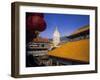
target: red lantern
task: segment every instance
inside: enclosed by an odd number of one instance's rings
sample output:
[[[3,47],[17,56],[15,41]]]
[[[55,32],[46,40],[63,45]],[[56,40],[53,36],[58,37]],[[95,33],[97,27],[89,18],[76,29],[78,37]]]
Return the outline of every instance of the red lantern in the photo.
[[[28,16],[26,22],[27,28],[30,32],[32,30],[33,31],[37,31],[41,32],[45,30],[46,28],[46,23],[44,19],[44,15],[41,13],[32,13],[32,14]]]

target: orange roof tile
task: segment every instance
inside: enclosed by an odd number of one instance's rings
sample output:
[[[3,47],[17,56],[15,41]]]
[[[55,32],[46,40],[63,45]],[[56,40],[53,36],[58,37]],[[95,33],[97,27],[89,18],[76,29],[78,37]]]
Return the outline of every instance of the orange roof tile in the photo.
[[[41,42],[48,43],[50,41],[46,38],[43,38],[40,37],[33,39],[33,42],[38,42],[36,43]]]

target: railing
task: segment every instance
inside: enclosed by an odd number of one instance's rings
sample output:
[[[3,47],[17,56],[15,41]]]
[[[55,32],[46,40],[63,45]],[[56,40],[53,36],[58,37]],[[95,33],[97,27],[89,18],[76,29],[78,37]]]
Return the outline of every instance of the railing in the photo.
[[[38,56],[45,55],[49,52],[46,50],[44,51],[27,51],[28,54],[30,55],[30,54],[34,56]]]

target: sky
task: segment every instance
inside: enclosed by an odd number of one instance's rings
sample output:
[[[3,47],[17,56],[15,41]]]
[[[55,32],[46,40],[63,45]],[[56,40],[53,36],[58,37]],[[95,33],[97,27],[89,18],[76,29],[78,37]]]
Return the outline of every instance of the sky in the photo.
[[[44,19],[46,22],[47,26],[46,30],[40,33],[40,36],[44,38],[53,38],[53,34],[56,27],[57,27],[59,31],[61,36],[68,36],[69,35],[79,28],[85,26],[85,25],[89,25],[89,15],[83,15],[69,14],[58,14],[44,13]]]

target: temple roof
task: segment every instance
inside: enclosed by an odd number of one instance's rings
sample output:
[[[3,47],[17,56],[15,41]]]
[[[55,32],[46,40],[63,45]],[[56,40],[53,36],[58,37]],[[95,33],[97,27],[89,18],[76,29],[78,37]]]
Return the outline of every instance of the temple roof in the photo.
[[[45,38],[37,37],[39,38],[35,38],[31,41],[38,43],[48,43],[50,41],[46,38]]]
[[[86,62],[88,63],[89,61],[89,39],[83,39],[85,40],[81,40],[72,42],[68,42],[55,49],[51,51],[50,50],[48,54],[51,56],[53,56],[66,59],[70,59],[79,61]]]
[[[84,26],[78,29],[69,36],[69,37],[72,36],[79,34],[85,31],[88,31],[89,29],[89,25],[85,25],[87,26]]]

